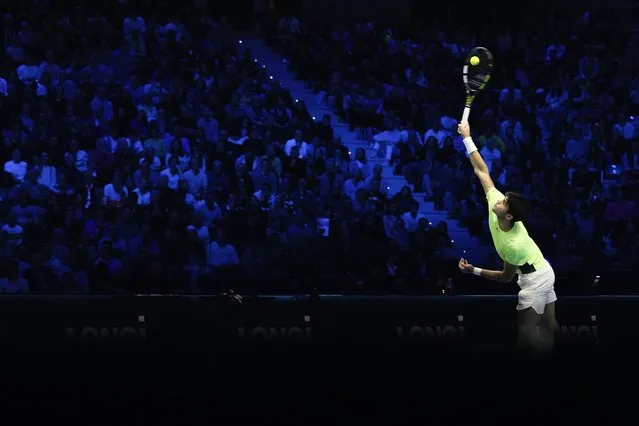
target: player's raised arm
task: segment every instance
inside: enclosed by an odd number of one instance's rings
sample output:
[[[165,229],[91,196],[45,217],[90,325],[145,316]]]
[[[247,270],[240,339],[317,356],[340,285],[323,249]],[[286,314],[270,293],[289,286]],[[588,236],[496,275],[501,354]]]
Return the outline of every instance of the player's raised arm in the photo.
[[[479,179],[486,194],[489,190],[495,186],[490,176],[488,168],[480,154],[470,135],[470,128],[468,122],[462,121],[458,127],[458,131],[463,138],[463,141],[469,156],[474,172]]]

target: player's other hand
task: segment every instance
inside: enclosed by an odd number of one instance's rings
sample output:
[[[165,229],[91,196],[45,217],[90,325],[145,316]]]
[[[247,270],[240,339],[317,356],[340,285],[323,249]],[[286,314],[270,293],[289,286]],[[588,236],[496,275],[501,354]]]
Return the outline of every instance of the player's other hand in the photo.
[[[462,122],[458,124],[458,132],[463,138],[470,137],[470,130],[469,123],[467,122]]]
[[[469,263],[463,258],[461,258],[459,262],[458,266],[461,272],[465,274],[472,274],[474,269],[473,265]]]

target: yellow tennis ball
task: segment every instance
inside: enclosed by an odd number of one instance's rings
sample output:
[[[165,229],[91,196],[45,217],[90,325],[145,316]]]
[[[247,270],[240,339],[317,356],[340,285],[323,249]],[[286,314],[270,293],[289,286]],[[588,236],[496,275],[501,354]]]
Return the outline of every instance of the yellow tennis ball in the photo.
[[[474,66],[478,65],[480,63],[480,59],[476,56],[474,56],[470,58],[470,64]]]

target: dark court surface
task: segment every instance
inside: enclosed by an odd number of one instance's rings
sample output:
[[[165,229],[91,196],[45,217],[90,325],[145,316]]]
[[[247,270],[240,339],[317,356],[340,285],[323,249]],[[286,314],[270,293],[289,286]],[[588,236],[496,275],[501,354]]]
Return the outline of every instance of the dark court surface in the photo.
[[[182,351],[178,348],[149,352],[122,349],[98,352],[86,348],[55,353],[24,353],[5,351],[2,360],[5,367],[2,381],[16,398],[24,391],[35,404],[41,398],[92,402],[99,401],[145,403],[152,407],[169,401],[173,404],[236,401],[253,404],[272,404],[285,412],[294,404],[311,402],[328,407],[318,411],[316,420],[346,401],[354,412],[360,404],[374,410],[399,404],[406,407],[395,420],[396,424],[404,424],[400,417],[411,412],[429,417],[442,415],[452,423],[472,415],[474,419],[514,420],[538,422],[545,418],[590,424],[616,424],[635,415],[639,392],[636,386],[639,378],[636,354],[631,352],[607,353],[588,347],[559,347],[548,358],[529,358],[501,347],[467,349],[435,347],[413,344],[389,346],[377,345],[293,346],[285,344],[268,344],[222,349],[212,353]],[[388,424],[368,411],[352,416],[343,411],[333,424]],[[253,415],[249,410],[238,415]]]
[[[148,302],[114,300],[102,303],[54,304],[18,301],[5,305],[7,330],[0,353],[1,388],[17,401],[29,400],[35,406],[42,401],[70,401],[79,406],[95,404],[117,407],[131,404],[152,408],[177,407],[183,404],[215,404],[217,408],[243,407],[236,416],[261,416],[263,405],[284,417],[311,402],[313,409],[303,423],[340,425],[391,424],[414,424],[415,419],[428,422],[441,417],[437,424],[485,421],[499,423],[533,424],[563,422],[604,425],[633,424],[639,399],[639,365],[631,306],[598,299],[592,302],[564,300],[562,317],[567,325],[583,324],[595,311],[600,339],[561,339],[550,356],[530,358],[513,350],[515,325],[500,309],[513,309],[509,299],[468,296],[430,302],[397,300],[329,302],[308,305],[298,301],[246,301],[242,305],[214,304],[207,299]],[[145,312],[149,341],[133,341],[68,339],[64,332],[67,324],[127,324],[130,312]],[[437,322],[426,314],[436,306],[443,310],[430,313],[436,317],[463,314],[468,340],[402,340],[396,336],[395,324],[450,324],[449,317]],[[313,340],[237,340],[237,326],[244,324],[294,325],[304,312],[312,316]],[[391,419],[372,413],[377,410],[392,411]],[[22,323],[13,334],[8,332]]]

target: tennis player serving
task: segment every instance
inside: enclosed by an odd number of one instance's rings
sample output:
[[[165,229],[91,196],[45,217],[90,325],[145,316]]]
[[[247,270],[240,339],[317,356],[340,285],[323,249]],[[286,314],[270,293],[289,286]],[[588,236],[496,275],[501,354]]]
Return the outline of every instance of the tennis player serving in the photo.
[[[523,223],[530,209],[529,202],[521,195],[510,191],[504,195],[496,188],[490,176],[489,171],[470,135],[469,123],[463,120],[458,127],[475,173],[481,183],[487,198],[490,231],[497,252],[504,262],[503,271],[487,270],[475,267],[462,258],[459,262],[459,269],[466,274],[474,274],[494,281],[510,283],[516,274],[520,274],[517,282],[521,290],[518,295],[518,342],[523,349],[531,349],[539,353],[547,352],[552,349],[555,335],[559,329],[555,315],[555,303],[557,299],[554,289],[555,275],[551,266],[542,254],[540,249],[529,235]]]

